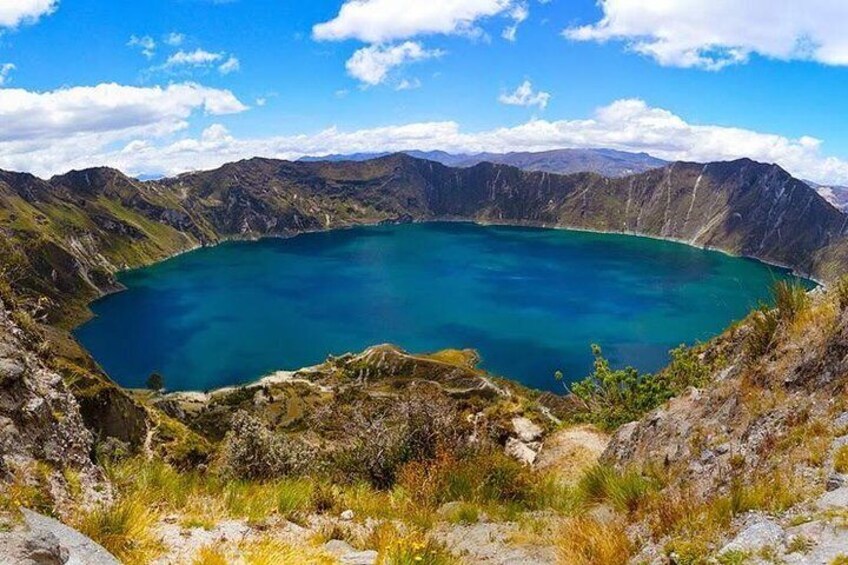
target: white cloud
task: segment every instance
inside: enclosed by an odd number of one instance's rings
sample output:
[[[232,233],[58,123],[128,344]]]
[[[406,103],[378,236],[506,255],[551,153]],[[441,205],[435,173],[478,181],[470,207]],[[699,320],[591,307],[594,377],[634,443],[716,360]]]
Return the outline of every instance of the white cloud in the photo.
[[[182,45],[185,39],[185,35],[181,33],[172,32],[165,36],[164,41],[168,46],[176,47]]]
[[[503,29],[502,36],[503,38],[511,42],[515,41],[517,37],[517,31],[520,24],[527,20],[529,16],[529,9],[527,4],[521,3],[514,6],[509,15],[514,22]]]
[[[0,28],[6,27],[13,28],[23,23],[34,23],[41,17],[51,14],[58,6],[58,0],[2,0],[0,3]]]
[[[345,0],[335,19],[314,25],[312,36],[317,41],[337,41],[355,39],[370,45],[356,51],[346,65],[349,74],[368,85],[381,84],[390,70],[407,62],[442,55],[442,50],[424,50],[419,41],[407,41],[419,36],[434,35],[465,35],[473,37],[488,37],[479,26],[481,21],[496,16],[508,18],[513,22],[502,31],[502,36],[509,41],[515,41],[518,25],[528,18],[529,11],[525,0]],[[417,57],[411,49],[418,49],[422,55]]]
[[[329,21],[313,26],[313,37],[318,40],[333,40],[357,39],[366,43],[381,43],[414,37],[419,35],[473,33],[477,20],[505,13],[514,6],[514,0],[347,0],[342,6],[337,16]]]
[[[499,96],[498,100],[504,104],[528,107],[533,106],[537,106],[541,109],[545,109],[551,97],[549,93],[541,91],[534,91],[531,83],[528,79],[521,84],[511,93],[504,93]]]
[[[238,58],[234,56],[230,55],[227,60],[218,67],[219,72],[224,75],[232,73],[240,70],[240,62]]]
[[[400,44],[387,46],[377,45],[368,46],[357,50],[347,62],[346,67],[349,75],[359,80],[366,85],[376,85],[385,81],[393,69],[408,63],[441,56],[444,52],[437,50],[426,50],[420,43],[408,41]]]
[[[633,51],[652,57],[661,65],[718,70],[726,66],[746,62],[752,53],[779,60],[808,60],[830,65],[848,65],[848,35],[844,31],[844,22],[848,21],[848,3],[844,0],[744,0],[685,0],[645,2],[641,0],[599,0],[603,18],[593,25],[569,28],[563,33],[572,40],[604,42],[610,40],[625,40]]]
[[[16,69],[15,65],[11,63],[0,64],[0,86],[5,85],[9,80],[9,76],[12,71]]]
[[[191,67],[208,66],[221,60],[225,56],[221,53],[213,53],[199,48],[192,51],[188,51],[180,50],[168,57],[165,63],[165,67],[170,68],[183,66],[187,66]]]
[[[408,90],[412,90],[420,88],[422,84],[419,78],[415,78],[411,79],[403,79],[395,86],[395,90],[400,91]]]
[[[152,37],[148,36],[140,36],[132,35],[126,46],[134,48],[138,48],[143,55],[150,60],[155,55],[156,43]]]
[[[443,150],[456,153],[527,151],[539,151],[565,147],[605,147],[628,151],[644,151],[668,160],[711,161],[748,157],[765,162],[776,162],[800,178],[807,178],[825,184],[848,184],[848,161],[823,154],[821,141],[810,137],[791,138],[739,128],[689,123],[679,116],[636,99],[620,100],[599,109],[589,118],[551,121],[535,119],[520,125],[467,133],[455,122],[424,122],[351,131],[329,128],[316,133],[258,138],[236,138],[220,124],[206,129],[199,137],[159,138],[164,133],[181,129],[194,109],[239,111],[243,106],[228,93],[189,85],[179,85],[190,93],[163,91],[148,95],[157,100],[156,111],[146,108],[152,104],[136,104],[154,115],[144,119],[137,118],[127,123],[112,123],[127,113],[104,107],[107,102],[126,103],[128,96],[99,94],[99,106],[90,110],[87,97],[79,97],[71,106],[84,115],[76,120],[84,131],[78,137],[73,133],[81,127],[60,118],[58,110],[45,115],[30,108],[17,108],[12,139],[0,139],[0,168],[26,170],[44,175],[105,163],[132,174],[155,173],[175,174],[189,170],[215,167],[227,162],[255,156],[294,159],[304,155],[405,150]],[[0,120],[6,121],[8,104],[0,96]],[[138,117],[146,113],[137,109],[128,113]],[[29,116],[39,116],[38,124],[30,124]],[[101,124],[97,117],[103,115],[112,116]],[[223,98],[214,105],[208,99]]]
[[[240,112],[247,109],[231,92],[188,83],[158,87],[134,87],[115,84],[102,84],[91,87],[76,87],[46,92],[38,92],[10,88],[0,89],[0,155],[0,167],[46,173],[56,172],[66,165],[85,162],[115,142],[131,139],[151,139],[175,133],[188,127],[190,117],[197,112],[217,116]]]

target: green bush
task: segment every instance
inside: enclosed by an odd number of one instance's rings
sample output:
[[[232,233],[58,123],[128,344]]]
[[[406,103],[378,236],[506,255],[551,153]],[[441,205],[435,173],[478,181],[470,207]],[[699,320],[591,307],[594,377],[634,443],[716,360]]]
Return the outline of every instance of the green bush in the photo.
[[[592,349],[595,359],[593,373],[581,381],[572,385],[569,391],[579,400],[580,408],[576,420],[589,422],[607,431],[613,430],[625,423],[638,419],[644,414],[684,391],[691,386],[699,387],[705,385],[710,373],[710,367],[702,362],[695,350],[681,346],[671,351],[671,364],[658,374],[641,374],[632,367],[614,370],[603,356],[601,348],[593,344]]]

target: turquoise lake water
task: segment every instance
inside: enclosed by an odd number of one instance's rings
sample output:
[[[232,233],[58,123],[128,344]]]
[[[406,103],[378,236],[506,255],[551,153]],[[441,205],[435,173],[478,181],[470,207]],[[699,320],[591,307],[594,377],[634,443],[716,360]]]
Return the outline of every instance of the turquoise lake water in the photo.
[[[359,350],[388,341],[415,353],[449,348],[476,348],[487,370],[539,389],[562,390],[552,375],[560,369],[569,381],[582,378],[592,370],[591,344],[597,342],[615,365],[629,364],[647,372],[663,367],[673,346],[711,338],[768,296],[773,281],[788,276],[785,272],[748,260],[668,242],[625,236],[511,227],[485,227],[457,222],[357,228],[290,238],[226,244],[189,253],[145,269],[125,273],[119,278],[129,289],[92,304],[96,316],[75,333],[116,382],[129,387],[142,387],[151,372],[162,373],[170,390],[202,390],[250,381],[275,370],[298,368],[319,363],[329,355]]]

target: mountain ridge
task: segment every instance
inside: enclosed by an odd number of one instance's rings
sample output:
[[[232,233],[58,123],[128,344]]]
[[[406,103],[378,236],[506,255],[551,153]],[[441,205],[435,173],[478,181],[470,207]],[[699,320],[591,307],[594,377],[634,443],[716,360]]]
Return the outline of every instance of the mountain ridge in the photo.
[[[415,150],[399,152],[416,158],[438,162],[446,166],[466,168],[485,162],[509,165],[529,171],[546,172],[560,174],[568,174],[580,172],[593,172],[607,176],[615,177],[638,173],[667,165],[669,162],[654,157],[644,152],[636,153],[603,148],[586,149],[572,148],[565,148],[535,152],[522,152],[516,151],[504,153],[487,152],[454,154],[443,151],[421,151]],[[336,154],[301,157],[298,161],[305,162],[330,161],[364,161],[392,155],[392,152]]]
[[[762,260],[823,281],[837,276],[848,263],[848,218],[808,186],[779,167],[745,159],[704,164],[680,162],[626,177],[612,178],[589,172],[560,175],[486,162],[458,169],[398,153],[366,161],[304,162],[256,158],[229,163],[214,169],[153,181],[139,181],[106,166],[70,172],[45,180],[23,173],[0,172],[0,227],[19,262],[28,265],[29,284],[21,285],[59,304],[73,297],[74,320],[84,315],[86,301],[120,288],[113,275],[122,269],[143,266],[191,249],[231,239],[286,237],[305,232],[384,222],[455,220],[577,229],[657,237]]]

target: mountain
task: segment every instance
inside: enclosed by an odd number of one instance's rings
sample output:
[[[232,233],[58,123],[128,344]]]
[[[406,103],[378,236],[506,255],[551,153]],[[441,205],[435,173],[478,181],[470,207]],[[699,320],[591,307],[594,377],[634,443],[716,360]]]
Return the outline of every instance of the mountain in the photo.
[[[611,177],[617,177],[644,172],[648,170],[665,166],[668,162],[653,157],[645,153],[632,153],[608,149],[560,149],[540,152],[483,153],[473,154],[452,154],[441,151],[407,151],[403,153],[416,158],[433,161],[452,167],[470,167],[485,162],[509,165],[525,170],[564,174],[583,172],[592,172]],[[391,153],[357,153],[345,155],[336,154],[319,157],[304,157],[299,160],[308,162],[323,161],[333,162],[342,161],[361,161],[384,157]]]
[[[804,181],[810,186],[818,192],[821,196],[835,207],[845,212],[848,211],[848,187],[836,185],[823,185],[815,183],[811,181]]]
[[[179,252],[228,239],[294,235],[301,232],[370,223],[439,220],[456,220],[586,229],[673,239],[779,264],[821,279],[834,278],[848,263],[847,216],[830,205],[811,188],[778,167],[748,160],[703,164],[681,162],[626,177],[610,178],[591,173],[564,175],[528,171],[487,162],[461,169],[400,154],[366,161],[291,162],[257,158],[228,164],[216,170],[184,174],[174,178],[142,182],[107,167],[73,172],[44,180],[25,174],[0,172],[0,229],[4,234],[4,263],[20,272],[17,286],[48,300],[43,309],[83,315],[86,301],[117,288],[113,274],[119,270],[155,262]]]
[[[256,383],[214,391],[178,394],[124,390],[113,383],[66,330],[86,315],[87,301],[120,288],[114,273],[225,240],[283,236],[368,223],[449,220],[579,228],[673,239],[775,262],[835,283],[848,267],[847,217],[805,184],[774,165],[744,160],[703,164],[680,162],[616,179],[588,172],[561,175],[484,162],[463,169],[398,153],[366,161],[292,162],[256,158],[167,179],[143,182],[106,167],[75,171],[46,180],[22,173],[0,172],[0,553],[20,562],[64,562],[67,538],[23,529],[10,513],[21,506],[57,515],[129,562],[247,562],[251,559],[332,562],[333,554],[348,562],[454,562],[457,554],[474,563],[502,555],[511,562],[591,564],[739,562],[748,555],[766,555],[778,562],[836,563],[848,550],[848,535],[841,520],[848,503],[848,364],[848,290],[844,281],[808,296],[801,288],[783,287],[774,310],[760,309],[706,344],[673,352],[670,366],[653,376],[613,369],[599,357],[594,376],[568,396],[538,393],[493,377],[476,367],[475,352],[451,350],[422,355],[384,345],[330,359],[317,367],[273,374]]]

